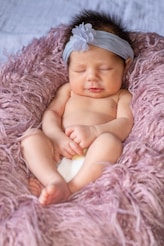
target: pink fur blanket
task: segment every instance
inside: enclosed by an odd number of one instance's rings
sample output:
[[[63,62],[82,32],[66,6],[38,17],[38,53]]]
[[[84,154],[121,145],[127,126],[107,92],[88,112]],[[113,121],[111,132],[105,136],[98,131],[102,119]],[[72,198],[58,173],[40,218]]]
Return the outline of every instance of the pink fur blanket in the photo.
[[[164,38],[154,33],[131,33],[136,57],[125,78],[125,83],[133,94],[132,107],[134,118],[134,126],[131,133],[125,142],[122,156],[116,164],[107,166],[101,178],[87,186],[82,190],[72,196],[68,202],[42,207],[38,202],[37,198],[31,195],[27,186],[29,172],[25,166],[20,149],[20,137],[25,130],[32,126],[39,126],[42,114],[54,95],[58,87],[69,79],[61,58],[64,38],[63,34],[66,26],[61,26],[50,30],[48,34],[39,39],[35,39],[18,54],[14,57],[10,57],[8,62],[1,67],[0,72],[0,191],[0,245],[7,246],[31,246],[76,246],[149,246],[164,245],[164,150],[163,113],[164,107],[163,103],[164,81]]]

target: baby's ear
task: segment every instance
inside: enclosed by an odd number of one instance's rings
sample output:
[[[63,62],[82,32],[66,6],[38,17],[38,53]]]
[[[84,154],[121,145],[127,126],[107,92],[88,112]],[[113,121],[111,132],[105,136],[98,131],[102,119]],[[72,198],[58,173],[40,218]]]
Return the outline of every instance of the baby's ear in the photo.
[[[125,71],[127,71],[128,70],[130,65],[132,61],[132,59],[130,57],[126,59],[125,62]]]

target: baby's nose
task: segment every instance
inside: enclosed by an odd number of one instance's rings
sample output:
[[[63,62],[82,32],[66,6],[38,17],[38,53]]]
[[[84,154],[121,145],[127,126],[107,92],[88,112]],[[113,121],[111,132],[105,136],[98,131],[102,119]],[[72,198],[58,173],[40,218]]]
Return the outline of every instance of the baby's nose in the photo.
[[[96,81],[96,80],[98,77],[97,71],[94,69],[90,69],[87,74],[87,80],[90,81]]]

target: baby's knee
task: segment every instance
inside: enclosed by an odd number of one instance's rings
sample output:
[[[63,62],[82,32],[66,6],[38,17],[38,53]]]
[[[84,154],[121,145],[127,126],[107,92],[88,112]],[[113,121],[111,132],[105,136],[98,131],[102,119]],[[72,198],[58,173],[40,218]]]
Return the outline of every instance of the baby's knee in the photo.
[[[102,160],[107,161],[108,161],[111,163],[115,163],[120,156],[122,152],[122,143],[118,137],[111,133],[103,133],[95,140],[90,148],[91,151],[92,149],[92,153],[97,153],[102,156]]]
[[[53,145],[49,138],[44,134],[42,130],[34,128],[32,128],[24,133],[21,138],[21,144],[20,142],[21,148],[21,150],[24,154],[24,151],[34,149],[32,148],[36,149],[36,146],[45,145],[49,146],[50,149],[53,149]]]
[[[112,133],[107,133],[109,132],[105,133],[102,133],[98,138],[98,140],[104,142],[111,143],[116,144],[114,143],[118,144],[118,143],[122,144],[121,140],[115,135]]]
[[[98,143],[101,148],[104,147],[102,148],[107,148],[111,150],[111,151],[115,150],[114,151],[118,150],[116,151],[121,152],[122,150],[122,143],[120,139],[115,135],[111,133],[104,133],[100,135],[97,140],[98,140]]]
[[[25,132],[24,133],[21,138],[21,146],[23,146],[29,143],[27,142],[30,142],[32,138],[33,139],[36,135],[42,135],[42,131],[40,129],[34,128],[32,128],[30,129]]]
[[[104,133],[106,134],[102,134],[102,141],[101,145],[104,150],[105,153],[105,151],[110,154],[110,161],[114,163],[120,156],[122,152],[123,146],[121,141],[118,137],[111,133]]]

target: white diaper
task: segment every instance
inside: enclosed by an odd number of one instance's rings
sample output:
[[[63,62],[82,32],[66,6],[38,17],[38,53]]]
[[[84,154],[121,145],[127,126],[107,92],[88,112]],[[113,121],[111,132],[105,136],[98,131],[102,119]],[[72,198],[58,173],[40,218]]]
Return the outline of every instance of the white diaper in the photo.
[[[62,159],[57,168],[59,172],[63,177],[66,181],[67,182],[69,182],[77,173],[80,169],[84,161],[85,157],[83,156],[75,156],[72,160],[65,158]]]

